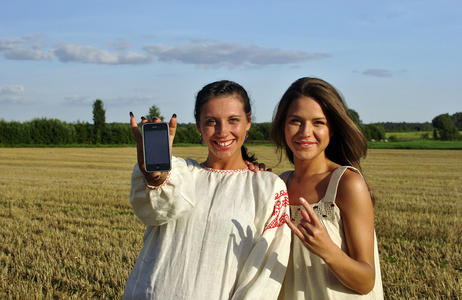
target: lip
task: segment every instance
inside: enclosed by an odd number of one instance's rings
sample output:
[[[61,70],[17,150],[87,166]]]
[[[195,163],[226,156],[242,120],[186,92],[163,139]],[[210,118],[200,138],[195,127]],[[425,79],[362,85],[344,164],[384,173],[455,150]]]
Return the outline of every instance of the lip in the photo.
[[[316,142],[306,141],[295,141],[296,144],[300,147],[304,149],[306,149],[312,147],[316,144]]]
[[[229,149],[235,142],[234,138],[233,140],[221,141],[213,141],[216,146],[221,149]]]

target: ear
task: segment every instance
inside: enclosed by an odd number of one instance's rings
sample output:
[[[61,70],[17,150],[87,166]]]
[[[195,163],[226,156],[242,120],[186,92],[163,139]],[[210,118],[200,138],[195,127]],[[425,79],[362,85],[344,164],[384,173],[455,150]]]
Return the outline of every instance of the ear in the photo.
[[[250,129],[251,125],[251,114],[249,113],[245,116],[247,117],[247,121],[248,123],[246,127],[246,131],[248,131]]]

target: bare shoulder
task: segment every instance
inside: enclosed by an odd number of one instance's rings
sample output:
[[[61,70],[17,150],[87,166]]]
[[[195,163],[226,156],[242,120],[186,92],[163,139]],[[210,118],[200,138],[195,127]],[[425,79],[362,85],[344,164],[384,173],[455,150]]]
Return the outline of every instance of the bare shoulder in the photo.
[[[372,207],[372,202],[369,190],[367,185],[363,177],[359,173],[352,170],[348,168],[343,175],[339,183],[336,202],[340,209],[348,207],[350,209],[357,209],[360,207]]]
[[[365,188],[367,191],[367,185],[364,179],[361,174],[351,169],[347,169],[343,175],[340,181],[339,186],[339,191],[342,190],[348,191],[351,189],[354,191],[358,189]]]

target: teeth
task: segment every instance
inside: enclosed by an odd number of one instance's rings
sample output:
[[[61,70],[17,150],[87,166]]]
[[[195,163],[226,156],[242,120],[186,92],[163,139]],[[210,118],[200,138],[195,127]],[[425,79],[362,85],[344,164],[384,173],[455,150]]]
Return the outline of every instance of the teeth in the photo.
[[[233,141],[230,141],[226,142],[217,142],[217,144],[223,147],[225,147],[231,144],[232,142]]]

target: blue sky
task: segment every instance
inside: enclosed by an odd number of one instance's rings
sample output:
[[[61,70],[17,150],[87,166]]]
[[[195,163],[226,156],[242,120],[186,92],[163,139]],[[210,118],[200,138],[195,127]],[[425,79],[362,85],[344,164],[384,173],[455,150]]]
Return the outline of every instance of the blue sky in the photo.
[[[310,76],[322,78],[335,86],[344,96],[349,107],[357,111],[364,123],[379,122],[430,122],[437,114],[462,112],[462,4],[459,0],[417,1],[313,1],[309,0],[265,1],[240,0],[230,1],[119,1],[87,0],[73,1],[22,1],[0,0],[0,119],[23,122],[37,118],[55,118],[67,122],[86,121],[92,123],[92,102],[100,98],[104,104],[107,122],[128,122],[128,111],[133,111],[137,117],[146,114],[152,105],[157,105],[166,118],[176,113],[180,123],[193,122],[193,106],[195,94],[207,83],[223,79],[236,81],[247,89],[253,102],[255,122],[269,122],[279,99],[288,86],[299,77]]]

